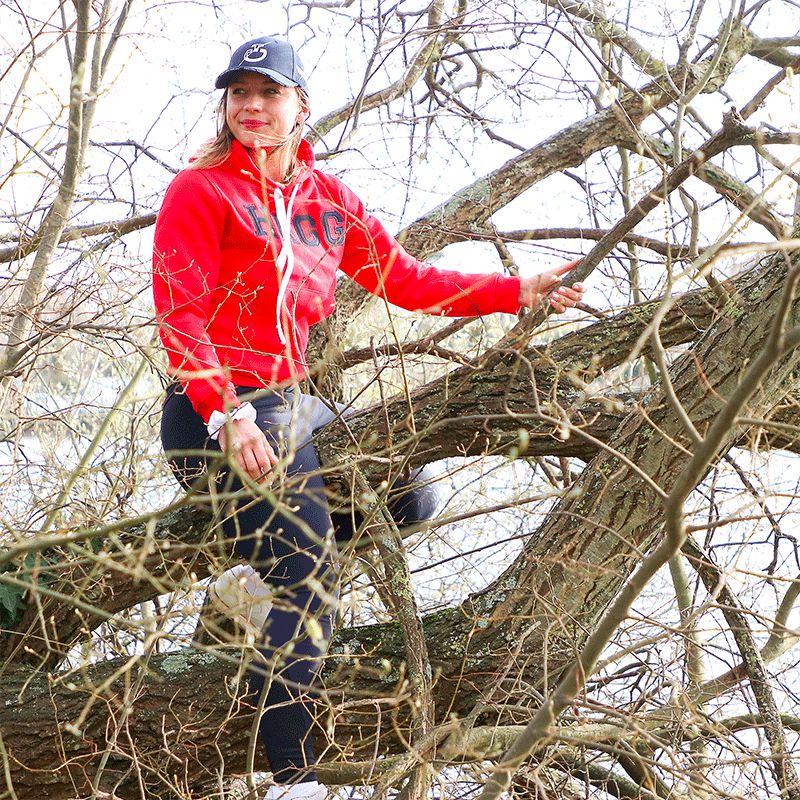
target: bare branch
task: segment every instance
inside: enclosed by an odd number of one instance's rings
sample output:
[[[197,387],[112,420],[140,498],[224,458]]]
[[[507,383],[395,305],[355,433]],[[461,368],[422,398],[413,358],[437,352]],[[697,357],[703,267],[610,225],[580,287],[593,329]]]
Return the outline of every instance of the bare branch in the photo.
[[[362,113],[387,104],[408,92],[417,82],[438,54],[439,40],[443,28],[441,19],[442,7],[440,0],[435,0],[431,5],[429,13],[428,30],[422,34],[422,43],[402,77],[390,85],[376,92],[361,95],[354,100],[331,112],[310,126],[311,130],[308,138],[312,145],[323,139],[325,135],[337,127]],[[366,75],[362,92],[366,92],[366,84],[370,76]]]
[[[772,768],[775,779],[782,796],[793,800],[800,798],[800,779],[791,760],[784,733],[783,726],[776,702],[769,684],[769,677],[740,602],[728,586],[721,571],[694,541],[691,536],[687,536],[683,545],[684,552],[691,558],[693,566],[700,576],[708,591],[713,593],[719,598],[721,611],[725,618],[743,659],[744,669],[761,716],[764,721],[764,729],[772,751]]]
[[[796,69],[800,58],[797,54],[786,49],[790,47],[800,47],[800,38],[794,35],[793,37],[755,38],[751,48],[751,55],[755,57],[784,68]]]
[[[544,5],[588,22],[593,26],[593,33],[600,42],[607,41],[623,49],[643,72],[653,77],[660,77],[666,73],[667,67],[663,62],[655,57],[643,46],[624,28],[614,23],[597,11],[598,7],[591,8],[585,4],[574,0],[540,0]]]
[[[157,213],[147,213],[139,216],[111,222],[101,223],[65,228],[60,237],[58,244],[111,233],[117,237],[149,227],[156,222]],[[5,263],[16,260],[20,260],[36,250],[42,242],[42,235],[40,233],[33,237],[21,240],[17,245],[0,249],[0,263]]]

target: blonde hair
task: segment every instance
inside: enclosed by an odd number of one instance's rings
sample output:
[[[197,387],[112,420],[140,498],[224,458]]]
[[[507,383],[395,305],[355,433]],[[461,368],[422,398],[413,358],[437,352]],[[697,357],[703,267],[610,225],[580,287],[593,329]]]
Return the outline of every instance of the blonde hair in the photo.
[[[233,134],[228,126],[226,118],[226,107],[228,91],[226,87],[217,107],[217,127],[218,131],[216,137],[202,146],[196,156],[189,164],[189,169],[200,169],[217,167],[227,159],[231,151],[234,138]],[[284,140],[271,151],[272,156],[277,156],[279,160],[285,157],[287,165],[284,176],[284,182],[291,180],[298,168],[297,154],[302,138],[303,130],[302,125],[297,124]],[[310,100],[307,92],[300,87],[295,87],[301,108],[306,111],[310,111]]]

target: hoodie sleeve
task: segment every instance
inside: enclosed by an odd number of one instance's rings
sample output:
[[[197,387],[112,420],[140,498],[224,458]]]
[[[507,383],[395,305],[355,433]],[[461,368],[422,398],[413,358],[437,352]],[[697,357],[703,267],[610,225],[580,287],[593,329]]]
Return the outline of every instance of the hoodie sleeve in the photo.
[[[519,309],[520,279],[496,273],[474,274],[439,269],[422,263],[412,256],[388,233],[380,222],[366,211],[362,202],[349,188],[338,182],[342,192],[342,199],[346,214],[346,227],[344,243],[344,254],[340,268],[367,290],[407,310],[451,316],[476,316],[497,312],[516,313]]]
[[[160,338],[168,354],[169,370],[184,386],[192,405],[205,422],[213,411],[238,406],[239,402],[233,386],[226,376],[207,331],[212,294],[217,285],[220,263],[220,243],[225,224],[225,213],[221,199],[206,177],[198,170],[185,170],[176,176],[168,188],[156,222],[153,257],[153,291]]]

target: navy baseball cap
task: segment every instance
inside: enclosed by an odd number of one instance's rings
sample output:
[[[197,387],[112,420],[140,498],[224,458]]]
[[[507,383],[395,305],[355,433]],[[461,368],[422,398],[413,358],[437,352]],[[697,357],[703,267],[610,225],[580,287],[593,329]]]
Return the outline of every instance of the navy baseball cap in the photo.
[[[284,86],[297,86],[307,91],[307,86],[303,71],[303,65],[292,46],[284,40],[269,36],[264,36],[247,42],[239,47],[232,55],[228,68],[217,77],[215,87],[219,89],[227,87],[236,72],[244,70],[258,73],[267,77]]]

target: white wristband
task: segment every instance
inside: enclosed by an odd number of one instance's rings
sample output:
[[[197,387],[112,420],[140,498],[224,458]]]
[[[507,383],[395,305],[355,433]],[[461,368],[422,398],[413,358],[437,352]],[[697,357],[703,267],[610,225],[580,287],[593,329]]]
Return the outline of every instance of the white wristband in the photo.
[[[218,440],[219,434],[228,421],[246,419],[255,422],[257,415],[256,410],[250,402],[245,402],[236,408],[227,413],[227,414],[217,410],[213,411],[207,423],[207,428],[210,438],[214,440]]]

